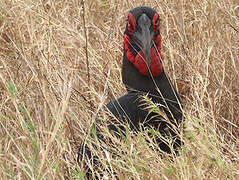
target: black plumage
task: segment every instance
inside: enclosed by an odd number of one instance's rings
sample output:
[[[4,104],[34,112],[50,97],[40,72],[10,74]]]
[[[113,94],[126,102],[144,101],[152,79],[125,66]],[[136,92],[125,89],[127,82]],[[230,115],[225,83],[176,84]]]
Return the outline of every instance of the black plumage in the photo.
[[[138,7],[130,10],[128,17],[128,21],[124,35],[124,51],[122,69],[122,79],[127,89],[128,93],[116,100],[110,102],[107,106],[108,110],[112,113],[114,117],[108,126],[109,129],[117,133],[119,130],[124,131],[123,123],[128,122],[130,125],[130,129],[137,132],[141,129],[140,124],[146,128],[151,127],[158,131],[161,134],[170,137],[173,141],[172,145],[177,152],[177,147],[181,146],[182,143],[178,135],[178,129],[183,117],[181,101],[177,92],[162,66],[161,46],[160,23],[159,16],[155,10],[149,7]],[[165,113],[170,122],[161,119],[164,117],[158,115],[156,112],[151,112],[145,107],[147,106],[143,100],[142,96],[146,96],[157,104],[159,109]],[[158,137],[157,142],[161,150],[171,154],[171,149],[163,140],[162,142]],[[103,139],[102,134],[98,128],[99,139]],[[90,153],[87,149],[88,157],[91,157]],[[82,148],[80,151],[80,157],[82,157]],[[118,122],[113,119],[115,118],[119,120]]]
[[[156,128],[160,133],[164,134],[165,129],[169,129],[171,137],[174,138],[174,147],[180,146],[181,142],[176,131],[182,121],[182,107],[180,98],[170,79],[167,75],[163,68],[163,66],[159,76],[153,76],[153,72],[150,71],[156,68],[149,63],[147,75],[142,74],[132,62],[132,60],[129,60],[130,56],[127,56],[127,44],[124,44],[124,52],[122,70],[122,79],[128,92],[129,93],[114,101],[110,102],[107,106],[114,116],[122,121],[128,121],[131,125],[131,129],[138,130],[139,128],[139,124],[143,124],[143,126]],[[161,50],[161,41],[157,41],[157,36],[161,36],[159,31],[154,32],[152,20],[157,12],[149,7],[138,7],[131,10],[130,13],[135,18],[136,26],[135,31],[131,32],[128,26],[133,26],[130,21],[126,26],[125,34],[130,41],[130,48],[134,57],[135,58],[139,51],[144,48],[145,37],[139,37],[144,35],[143,29],[148,27],[150,40],[152,43],[148,48],[157,48],[157,50]],[[147,95],[154,103],[158,104],[160,109],[164,111],[170,121],[170,123],[160,120],[160,117],[155,113],[147,111],[143,105],[142,98],[143,95]],[[159,145],[162,150],[169,153],[171,152],[170,148],[166,144],[159,140]],[[134,33],[138,33],[138,38],[143,40],[134,42]],[[160,54],[160,60],[158,60],[162,65],[161,52],[157,52]],[[147,56],[145,59],[145,63],[147,66]],[[150,54],[149,55],[152,63],[152,58]]]

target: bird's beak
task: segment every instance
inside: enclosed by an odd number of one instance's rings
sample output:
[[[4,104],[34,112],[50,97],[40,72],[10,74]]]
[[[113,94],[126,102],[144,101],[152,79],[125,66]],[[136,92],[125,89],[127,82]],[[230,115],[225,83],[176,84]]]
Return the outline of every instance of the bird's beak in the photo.
[[[142,30],[142,34],[141,38],[142,44],[142,49],[141,49],[144,55],[145,55],[147,67],[148,67],[149,72],[151,72],[151,54],[152,40],[149,29],[145,28],[146,29]]]
[[[146,59],[146,62],[149,72],[151,72],[151,48],[153,44],[153,33],[154,32],[150,31],[151,22],[147,15],[146,14],[142,14],[138,21],[138,29],[132,36],[133,41],[137,44],[143,53]]]

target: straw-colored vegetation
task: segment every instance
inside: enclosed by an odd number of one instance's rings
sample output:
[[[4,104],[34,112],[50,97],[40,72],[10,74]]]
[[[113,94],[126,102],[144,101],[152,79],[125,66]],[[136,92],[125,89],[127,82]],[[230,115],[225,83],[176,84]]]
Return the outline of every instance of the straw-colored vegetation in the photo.
[[[129,132],[125,142],[112,137],[118,157],[113,157],[110,153],[98,151],[95,152],[100,158],[102,168],[95,169],[93,177],[101,170],[106,169],[104,178],[113,179],[164,179],[239,179],[239,4],[238,0],[150,0],[133,1],[123,0],[87,0],[84,4],[85,13],[80,0],[70,0],[66,1],[54,0],[0,0],[0,173],[1,179],[83,179],[85,172],[81,164],[77,164],[76,158],[80,143],[85,139],[94,120],[99,117],[106,119],[105,105],[112,100],[126,93],[121,77],[123,35],[127,13],[131,8],[142,5],[151,6],[159,12],[161,18],[162,52],[164,59],[164,67],[177,87],[183,99],[185,119],[185,129],[182,134],[184,145],[178,156],[158,155],[156,145],[146,143],[147,135],[143,132],[137,136]],[[87,33],[87,45],[85,33]]]

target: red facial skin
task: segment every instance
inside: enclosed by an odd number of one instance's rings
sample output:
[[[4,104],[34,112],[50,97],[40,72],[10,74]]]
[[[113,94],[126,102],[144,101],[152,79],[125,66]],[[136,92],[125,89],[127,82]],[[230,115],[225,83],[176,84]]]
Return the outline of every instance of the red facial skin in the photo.
[[[124,44],[126,52],[127,59],[136,67],[141,74],[148,76],[150,76],[149,72],[148,74],[148,69],[145,56],[141,49],[134,57],[133,51],[130,44],[132,43],[130,36],[132,34],[136,31],[136,21],[134,17],[131,13],[129,13],[128,18],[129,22],[128,27],[129,37],[126,33],[124,36]],[[159,31],[160,27],[159,20],[159,15],[156,13],[154,16],[152,21],[154,33],[157,35],[155,39],[155,43],[157,46],[157,48],[153,47],[151,49],[151,71],[153,76],[155,77],[160,76],[163,70],[163,67],[161,61],[161,37]]]

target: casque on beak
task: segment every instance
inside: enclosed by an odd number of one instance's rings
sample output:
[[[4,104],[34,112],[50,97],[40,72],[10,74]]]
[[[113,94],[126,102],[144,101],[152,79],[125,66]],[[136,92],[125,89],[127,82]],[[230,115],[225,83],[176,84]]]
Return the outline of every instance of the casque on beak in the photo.
[[[133,33],[132,38],[133,40],[136,44],[142,51],[145,56],[146,60],[146,62],[149,72],[151,72],[151,48],[153,44],[153,37],[154,35],[152,30],[150,30],[151,25],[151,21],[150,20],[146,14],[142,14],[138,20],[137,29],[137,31]]]

